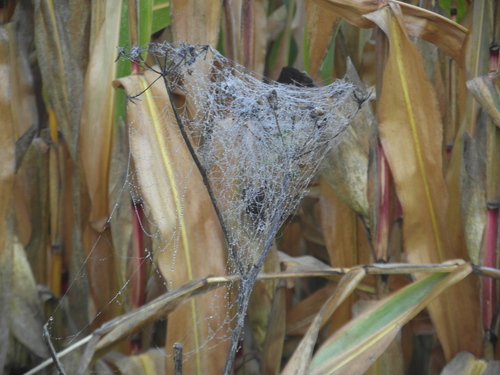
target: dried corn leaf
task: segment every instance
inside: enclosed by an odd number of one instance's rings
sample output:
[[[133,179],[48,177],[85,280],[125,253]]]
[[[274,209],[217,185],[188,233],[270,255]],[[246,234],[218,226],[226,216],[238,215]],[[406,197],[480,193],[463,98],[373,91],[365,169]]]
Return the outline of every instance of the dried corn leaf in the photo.
[[[320,6],[314,1],[307,1],[305,5],[306,19],[306,26],[308,45],[309,67],[309,72],[312,77],[316,79],[320,77],[320,67],[331,39],[335,23],[338,21],[339,17],[335,12]]]
[[[466,79],[471,79],[488,73],[488,66],[489,46],[493,31],[491,14],[493,14],[493,2],[476,2],[468,9],[468,13],[461,22],[471,25],[471,32],[464,49],[466,69],[451,70],[457,75],[452,76],[449,84],[457,94],[453,101],[452,113],[455,113],[457,127],[450,159],[446,173],[446,179],[449,195],[449,203],[447,211],[447,222],[451,244],[458,257],[467,258],[467,251],[465,244],[461,213],[461,193],[459,189],[463,146],[463,135],[465,130],[474,137],[476,132],[478,118],[479,104],[468,92],[464,84]],[[479,355],[480,353],[473,352],[473,354]]]
[[[286,319],[285,298],[285,287],[280,283],[274,293],[269,316],[267,320],[267,328],[262,353],[261,363],[262,375],[276,375],[280,374],[280,371],[282,359],[283,346],[285,337],[285,323]]]
[[[112,143],[114,130],[114,112],[115,92],[111,84],[116,75],[117,64],[115,64],[116,54],[113,52],[118,44],[120,31],[121,7],[112,2],[107,2],[104,11],[103,20],[97,33],[85,78],[84,95],[81,112],[79,143],[80,160],[91,202],[91,208],[89,220],[96,231],[102,231],[106,220],[109,215],[108,189]]]
[[[404,18],[404,23],[410,35],[422,38],[440,47],[456,60],[462,63],[462,51],[463,45],[467,36],[467,29],[452,21],[433,12],[408,4],[398,1],[393,1],[389,4],[397,4],[401,7]],[[371,12],[376,11],[379,7],[380,2],[375,0],[358,0],[354,1],[342,0],[313,0],[319,5],[336,13],[350,23],[356,26],[364,28],[372,28],[376,25],[370,17],[363,17]]]
[[[464,224],[465,237],[468,253],[473,264],[481,264],[480,259],[481,244],[486,223],[486,119],[483,115],[483,121],[480,120],[476,134],[476,139],[473,139],[467,132],[464,136],[462,170],[460,174],[461,205]]]
[[[370,105],[366,102],[361,108],[358,114],[349,127],[343,134],[341,139],[337,145],[335,145],[326,158],[322,174],[324,178],[343,202],[347,206],[363,217],[369,227],[369,208],[367,194],[369,143],[369,138],[371,131],[371,125],[375,118]],[[366,97],[367,93],[350,59],[348,59],[346,78],[355,84],[359,91],[360,97]]]
[[[83,94],[83,75],[76,57],[74,50],[85,46],[79,45],[73,45],[66,27],[65,15],[68,10],[68,5],[60,0],[41,0],[35,3],[35,38],[38,60],[44,83],[47,89],[50,102],[55,111],[60,129],[67,144],[73,159],[77,160],[77,146],[78,132]]]
[[[421,56],[408,38],[402,19],[401,9],[395,4],[391,2],[389,6],[367,16],[379,25],[389,38],[390,50],[385,72],[379,108],[379,130],[382,143],[393,174],[397,192],[402,206],[404,217],[403,229],[406,253],[411,263],[436,263],[455,257],[448,238],[445,220],[447,205],[447,191],[442,172],[441,146],[442,142],[442,129],[440,117],[432,87],[423,69]],[[478,312],[477,300],[471,282],[468,280],[460,285],[460,290],[454,289],[429,306],[447,357],[450,358],[462,349],[477,351],[480,346],[480,329],[475,318]],[[472,302],[467,304],[468,308],[461,309],[459,314],[449,312],[449,307],[461,303],[465,298]],[[462,331],[458,333],[459,326]]]
[[[357,269],[348,272],[342,279],[338,285],[334,293],[330,295],[313,321],[292,357],[287,364],[282,374],[285,375],[299,375],[306,374],[307,369],[312,356],[313,350],[317,340],[318,333],[321,328],[330,318],[337,309],[351,294],[365,275],[364,269]]]
[[[11,324],[12,334],[27,348],[38,357],[43,358],[47,358],[49,354],[41,334],[44,321],[35,280],[32,273],[23,247],[17,238],[14,238],[13,261],[12,299],[10,304],[11,312]]]
[[[161,272],[172,287],[177,287],[197,277],[212,274],[224,274],[225,270],[224,244],[220,227],[201,177],[194,168],[189,154],[176,124],[170,122],[173,116],[163,83],[159,81],[149,88],[137,104],[128,103],[128,113],[132,128],[130,142],[142,195],[153,218],[160,231],[163,251],[159,255],[158,261]],[[174,343],[178,341],[183,341],[185,352],[196,351],[185,364],[186,373],[202,373],[205,367],[222,371],[223,361],[227,352],[227,343],[210,333],[210,325],[222,326],[228,323],[223,321],[228,314],[227,307],[228,301],[220,291],[215,293],[211,293],[190,302],[172,314],[168,322],[166,350],[170,352]],[[157,78],[156,74],[149,72],[144,76],[132,76],[118,80],[130,94],[136,94],[143,91]],[[210,257],[206,256],[206,249],[210,249]],[[211,339],[210,345],[202,345]]]
[[[492,375],[500,373],[500,361],[488,361],[476,358],[471,354],[467,352],[461,352],[456,355],[445,367],[441,373],[441,375]]]
[[[190,44],[208,44],[214,47],[217,45],[222,5],[222,0],[207,1],[203,0],[173,0],[171,3],[171,12],[174,40],[184,42]]]
[[[414,283],[380,301],[345,326],[322,345],[311,361],[308,374],[314,375],[325,374],[362,373],[368,369],[376,358],[383,352],[396,336],[402,326],[414,317],[434,299],[439,294],[467,276],[472,270],[469,264],[463,264],[451,274],[441,273],[433,274]]]
[[[94,333],[95,336],[104,335],[97,343],[94,350],[99,351],[108,349],[113,345],[135,333],[139,332],[144,326],[170,314],[170,313],[195,297],[204,294],[222,286],[222,283],[215,283],[206,279],[196,279],[168,292],[135,310],[122,315],[107,323]]]
[[[471,80],[467,81],[467,86],[475,98],[481,105],[497,126],[500,127],[500,78],[499,73],[493,73],[488,75],[477,77]]]

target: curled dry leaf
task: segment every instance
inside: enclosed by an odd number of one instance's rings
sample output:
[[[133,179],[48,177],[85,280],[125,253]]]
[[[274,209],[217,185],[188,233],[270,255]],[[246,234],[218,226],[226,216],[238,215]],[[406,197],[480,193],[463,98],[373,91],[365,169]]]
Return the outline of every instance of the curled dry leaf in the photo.
[[[500,77],[499,73],[491,73],[491,74],[478,77],[471,80],[467,81],[467,88],[470,90],[474,97],[481,105],[497,126],[500,127]]]
[[[401,7],[403,14],[403,21],[410,35],[422,38],[438,46],[460,63],[462,63],[462,48],[468,33],[467,29],[452,21],[433,12],[408,4],[398,1],[392,1],[388,4],[397,4]],[[364,28],[372,28],[376,26],[373,20],[369,17],[363,17],[366,15],[377,10],[380,3],[378,0],[358,0],[354,1],[344,0],[313,0],[319,5],[338,14],[348,22],[356,26]]]
[[[366,223],[369,224],[369,208],[367,194],[368,166],[369,141],[370,129],[371,125],[374,120],[374,115],[369,103],[364,103],[361,107],[359,112],[349,127],[344,133],[340,141],[334,146],[325,159],[325,166],[322,172],[324,178],[343,202],[347,206],[363,217]],[[363,98],[367,96],[367,92],[358,75],[350,59],[348,58],[346,78],[357,86],[358,93],[356,94]]]

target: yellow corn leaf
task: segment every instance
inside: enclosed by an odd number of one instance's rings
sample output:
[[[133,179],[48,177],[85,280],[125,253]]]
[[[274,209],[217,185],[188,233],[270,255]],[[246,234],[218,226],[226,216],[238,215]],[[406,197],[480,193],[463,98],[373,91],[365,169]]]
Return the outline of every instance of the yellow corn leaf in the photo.
[[[397,1],[393,1],[389,4],[398,4],[401,8],[404,16],[403,21],[410,35],[419,37],[432,43],[443,49],[447,53],[459,62],[462,62],[462,48],[467,36],[467,29],[452,21],[435,13],[416,6]],[[379,7],[380,2],[376,0],[312,0],[319,5],[336,13],[350,23],[356,26],[364,28],[370,28],[375,27],[375,23],[369,18],[363,16],[367,14],[376,11]]]
[[[395,338],[402,326],[414,317],[434,299],[439,294],[467,276],[472,270],[470,264],[463,264],[450,274],[442,273],[433,274],[411,284],[397,292],[376,303],[370,308],[354,319],[331,337],[320,347],[310,363],[308,375],[330,374],[353,374],[364,373]]]
[[[319,312],[314,319],[308,330],[283,371],[282,375],[300,375],[305,374],[312,356],[313,350],[317,340],[318,333],[321,328],[328,320],[336,310],[351,294],[365,275],[364,269],[357,269],[348,272],[342,279],[338,285],[334,293],[330,295]]]
[[[130,144],[142,196],[146,201],[153,219],[161,234],[160,243],[162,250],[158,256],[158,263],[162,274],[172,287],[177,287],[197,277],[213,274],[221,275],[225,273],[225,251],[221,229],[201,177],[196,170],[176,124],[172,123],[173,113],[162,81],[157,81],[140,99],[137,104],[128,103],[128,113],[131,130]],[[228,341],[212,335],[211,329],[220,328],[222,332],[228,332],[228,327],[224,320],[229,313],[224,292],[216,291],[191,301],[170,315],[168,322],[166,350],[170,354],[174,343],[179,341],[183,343],[185,352],[195,351],[185,364],[185,373],[196,374],[203,374],[205,368],[213,369],[214,373],[222,372],[227,349]],[[144,76],[130,76],[117,81],[132,95],[143,91],[157,78],[156,74],[149,72]],[[170,366],[171,357],[167,357],[167,366]]]
[[[433,89],[424,71],[421,56],[409,39],[403,24],[401,10],[394,2],[390,6],[366,16],[378,24],[388,37],[390,45],[389,55],[384,74],[383,84],[379,107],[379,130],[382,143],[393,175],[404,216],[403,224],[405,248],[409,261],[413,263],[437,263],[456,257],[449,242],[445,220],[447,205],[447,191],[442,172],[442,126]],[[480,329],[477,317],[479,312],[477,297],[470,280],[466,280],[456,289],[451,290],[429,307],[447,358],[451,357],[461,350],[477,351],[480,346]],[[452,313],[449,308],[463,303],[464,299],[468,301],[466,307],[457,312]]]

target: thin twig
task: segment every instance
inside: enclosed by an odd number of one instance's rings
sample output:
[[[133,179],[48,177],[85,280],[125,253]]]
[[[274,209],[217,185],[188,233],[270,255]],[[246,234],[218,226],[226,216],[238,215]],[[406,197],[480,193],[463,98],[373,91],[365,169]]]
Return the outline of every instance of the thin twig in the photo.
[[[182,375],[183,369],[182,371],[183,359],[183,344],[178,342],[175,342],[173,346],[174,366],[174,375]]]
[[[49,350],[50,354],[51,357],[59,374],[60,375],[66,375],[66,373],[61,362],[60,361],[54,348],[51,341],[49,332],[48,331],[48,326],[49,322],[46,322],[43,327],[43,337]]]

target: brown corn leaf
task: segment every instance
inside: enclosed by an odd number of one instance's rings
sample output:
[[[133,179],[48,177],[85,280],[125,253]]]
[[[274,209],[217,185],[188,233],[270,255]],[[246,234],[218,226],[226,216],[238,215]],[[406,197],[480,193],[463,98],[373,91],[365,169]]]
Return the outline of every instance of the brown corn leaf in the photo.
[[[468,253],[473,264],[481,264],[480,257],[481,245],[486,222],[486,119],[483,115],[483,121],[479,121],[475,140],[467,132],[463,139],[463,154],[462,169],[460,175],[460,184],[462,212],[464,223],[465,238],[467,246]]]
[[[112,230],[112,239],[117,256],[116,259],[117,270],[119,279],[119,285],[125,285],[127,278],[126,274],[132,231],[132,216],[134,213],[132,209],[130,187],[126,184],[129,165],[129,153],[127,127],[126,123],[121,118],[116,127],[110,163],[109,190],[110,204],[109,208],[112,218],[112,226],[121,230]]]
[[[11,310],[11,324],[12,334],[27,348],[38,357],[46,359],[49,355],[47,348],[41,334],[44,321],[35,280],[32,273],[23,247],[17,238],[14,238],[13,263],[12,299],[10,304]]]
[[[373,30],[360,28],[344,21],[341,25],[341,29],[342,35],[345,41],[344,43],[346,54],[352,61],[352,68],[348,68],[356,70],[356,77],[367,60],[366,51],[373,33]],[[358,78],[359,81],[365,90],[365,84],[371,81],[361,80]],[[350,69],[348,74],[353,75]]]
[[[404,216],[403,228],[406,253],[411,263],[435,263],[456,257],[450,246],[445,220],[447,204],[447,194],[445,182],[442,173],[442,158],[441,154],[442,128],[433,89],[423,69],[421,56],[408,38],[402,19],[401,9],[393,2],[390,6],[366,16],[378,24],[387,35],[390,43],[389,57],[386,65],[378,115],[380,137],[393,175]],[[462,349],[477,351],[480,346],[480,328],[476,318],[478,312],[477,297],[469,279],[460,284],[460,289],[454,289],[430,305],[429,308],[448,359]],[[449,306],[458,305],[465,298],[471,302],[458,313],[450,313]]]
[[[35,8],[35,40],[38,60],[42,75],[43,82],[47,89],[50,102],[56,113],[58,125],[67,144],[73,159],[77,160],[77,146],[78,132],[83,94],[83,75],[74,53],[75,49],[85,47],[80,45],[73,45],[69,35],[65,28],[67,24],[64,19],[68,6],[65,2],[58,0],[40,0]]]
[[[89,49],[90,42],[89,29],[88,24],[95,19],[98,12],[96,8],[97,3],[82,1],[84,2],[77,1],[75,2],[70,2],[68,10],[69,14],[67,26],[73,46],[77,46],[80,48],[74,48],[73,51],[76,61],[80,68],[81,72],[85,72],[89,58],[89,53],[92,47]]]
[[[491,73],[491,74],[474,78],[474,79],[467,81],[467,87],[471,92],[476,100],[477,100],[492,119],[497,126],[500,127],[500,77],[499,73]]]
[[[284,282],[280,282],[275,290],[269,316],[267,320],[267,325],[266,334],[262,351],[261,363],[262,375],[276,375],[280,374],[282,358],[283,346],[285,338],[285,318],[286,314],[285,305],[286,290],[284,286]]]
[[[342,139],[334,146],[332,150],[327,156],[325,161],[326,165],[323,169],[322,176],[333,189],[344,204],[363,217],[369,227],[369,208],[367,194],[368,164],[369,144],[369,136],[371,132],[371,125],[374,120],[373,112],[369,104],[367,103],[362,106],[360,111],[351,124],[342,135]],[[346,78],[357,86],[359,91],[359,96],[366,97],[367,93],[365,88],[361,83],[356,71],[350,59],[348,59],[347,66],[347,73]]]
[[[379,0],[354,0],[356,1],[348,0],[312,0],[317,4],[323,8],[332,12],[343,18],[348,22],[358,27],[367,28],[371,28],[376,27],[374,23],[368,19],[364,18],[363,15],[377,10],[379,6]]]
[[[327,340],[318,350],[310,363],[308,375],[330,374],[364,373],[372,364],[375,359],[386,349],[396,336],[402,326],[414,317],[438,295],[467,276],[472,270],[470,264],[463,264],[450,274],[442,273],[433,274],[413,283],[378,302],[359,316],[351,321]]]
[[[175,288],[197,277],[213,274],[221,275],[225,273],[225,252],[221,229],[201,177],[196,170],[176,124],[171,122],[173,115],[163,82],[157,81],[141,98],[137,104],[128,103],[128,116],[132,127],[130,142],[141,193],[160,232],[161,251],[158,258],[158,264],[163,276],[171,286]],[[228,342],[210,334],[210,325],[220,327],[228,323],[223,321],[229,313],[223,291],[216,291],[191,301],[173,313],[168,321],[166,350],[170,353],[175,342],[182,340],[185,352],[196,351],[184,364],[186,373],[203,373],[203,368],[207,367],[221,373],[227,351]],[[123,85],[129,94],[136,94],[146,89],[158,76],[150,72],[144,76],[131,76],[121,79],[116,83]],[[206,250],[210,248],[210,257],[206,256]],[[168,367],[172,358],[167,358]],[[228,328],[221,328],[226,333]],[[212,340],[206,346],[207,340]]]
[[[109,349],[111,346],[135,333],[139,332],[144,326],[170,314],[184,304],[189,301],[194,297],[204,294],[222,286],[223,281],[215,283],[206,279],[195,279],[185,284],[172,290],[133,311],[129,312],[118,317],[107,323],[94,333],[95,336],[104,335],[97,343],[94,350],[99,351]],[[207,362],[204,362],[208,369],[213,367],[208,367]],[[185,347],[184,350],[189,349]]]
[[[255,1],[240,1],[241,8],[234,11],[240,11],[241,29],[241,41],[239,45],[242,50],[242,65],[260,74],[264,73],[267,42],[267,18],[263,0]]]
[[[171,3],[171,12],[173,31],[173,40],[180,41],[190,44],[210,44],[213,48],[217,46],[222,5],[222,0],[207,1],[203,0],[173,0]]]
[[[405,26],[409,35],[421,38],[437,46],[445,52],[460,64],[463,64],[463,47],[466,41],[468,34],[468,30],[464,27],[434,12],[409,4],[403,2],[397,1],[403,13]]]
[[[30,219],[32,229],[30,239],[26,246],[27,255],[30,262],[35,279],[37,283],[47,285],[47,260],[46,253],[49,240],[49,228],[48,191],[49,187],[47,174],[48,170],[48,145],[41,138],[36,138],[27,151],[20,170],[19,170],[16,178],[22,179],[20,190],[24,193],[24,199],[27,203]]]
[[[90,197],[91,207],[89,221],[96,231],[102,231],[109,214],[109,203],[108,188],[110,168],[111,150],[113,142],[114,124],[114,110],[115,92],[111,84],[116,75],[117,64],[115,63],[116,55],[113,51],[119,43],[119,39],[121,15],[121,7],[111,2],[107,2],[104,11],[104,18],[97,33],[86,74],[84,86],[84,97],[81,112],[79,141],[80,161]]]
[[[282,374],[285,375],[298,375],[305,374],[312,356],[313,350],[317,340],[318,333],[321,328],[330,318],[336,310],[346,298],[350,296],[359,283],[365,275],[364,269],[357,269],[349,272],[344,276],[338,285],[334,293],[330,295],[319,312],[316,316],[292,357],[287,364]]]
[[[324,287],[314,292],[314,293],[303,299],[287,311],[286,322],[286,334],[289,336],[304,336],[323,305],[328,298],[334,294],[338,284],[337,282],[330,282]]]
[[[466,69],[460,69],[452,70],[452,80],[447,84],[452,86],[457,94],[452,93],[452,113],[456,114],[454,124],[457,132],[453,134],[454,140],[446,175],[449,197],[449,202],[447,212],[447,222],[451,244],[456,252],[456,257],[467,258],[467,250],[465,245],[463,223],[461,209],[460,176],[463,146],[463,135],[466,130],[474,138],[476,131],[478,118],[479,104],[469,93],[465,85],[466,80],[488,74],[488,67],[489,47],[493,30],[492,26],[493,2],[478,2],[468,8],[468,15],[461,21],[471,26],[471,32],[464,49]]]
[[[316,1],[307,1],[305,4],[306,20],[307,36],[309,44],[309,65],[310,75],[317,80],[320,76],[320,68],[330,41],[333,31],[335,23],[338,21],[339,17],[335,12],[320,6]]]
[[[455,59],[460,62],[462,61],[462,51],[463,45],[467,36],[467,29],[452,21],[435,13],[422,8],[398,1],[393,1],[389,4],[397,4],[401,7],[404,18],[404,23],[410,35],[422,38],[438,46]],[[350,23],[356,26],[364,28],[371,28],[375,27],[375,23],[368,17],[363,17],[366,15],[377,10],[380,4],[379,0],[358,0],[354,1],[344,0],[313,0],[319,5],[336,13]]]
[[[256,349],[262,356],[267,357],[265,361],[261,361],[261,369],[268,368],[268,373],[273,373],[277,359],[276,357],[270,357],[267,351],[272,347],[274,350],[280,350],[280,347],[273,347],[276,343],[276,336],[284,335],[284,319],[278,321],[271,322],[272,319],[277,319],[278,316],[284,317],[284,296],[283,291],[278,281],[272,280],[262,280],[256,282],[250,298],[247,313]],[[263,273],[280,271],[280,263],[276,247],[272,247],[264,263],[262,271]]]

